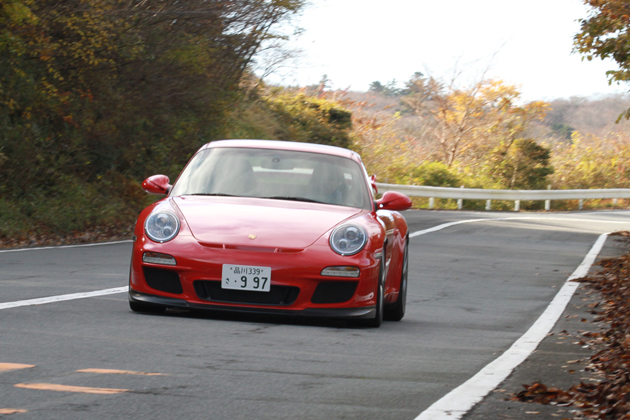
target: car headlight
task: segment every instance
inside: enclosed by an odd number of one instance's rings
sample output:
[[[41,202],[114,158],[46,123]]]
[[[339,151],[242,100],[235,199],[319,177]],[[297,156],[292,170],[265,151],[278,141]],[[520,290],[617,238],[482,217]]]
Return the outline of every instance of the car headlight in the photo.
[[[343,225],[335,229],[330,237],[330,247],[337,253],[344,256],[349,255],[353,255],[361,251],[364,247],[367,241],[367,235],[365,231],[361,226],[350,224],[346,225]]]
[[[145,221],[145,232],[150,239],[156,242],[163,243],[171,240],[179,233],[180,223],[178,217],[173,213],[166,211],[158,211],[151,214]]]

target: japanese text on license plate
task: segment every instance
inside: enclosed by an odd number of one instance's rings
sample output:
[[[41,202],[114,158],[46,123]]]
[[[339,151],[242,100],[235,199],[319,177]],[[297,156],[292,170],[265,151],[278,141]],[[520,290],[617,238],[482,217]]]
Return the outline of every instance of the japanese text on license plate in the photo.
[[[271,267],[265,267],[236,265],[224,264],[222,267],[222,289],[230,289],[266,292],[270,291],[271,275]]]

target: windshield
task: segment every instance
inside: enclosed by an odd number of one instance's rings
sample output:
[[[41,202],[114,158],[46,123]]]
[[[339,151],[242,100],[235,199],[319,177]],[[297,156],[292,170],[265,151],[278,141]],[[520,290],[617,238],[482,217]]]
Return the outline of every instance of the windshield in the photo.
[[[213,195],[238,196],[315,202],[367,209],[371,209],[371,201],[361,166],[351,159],[324,154],[268,149],[236,148],[211,148],[199,152],[186,167],[174,186],[171,195]]]

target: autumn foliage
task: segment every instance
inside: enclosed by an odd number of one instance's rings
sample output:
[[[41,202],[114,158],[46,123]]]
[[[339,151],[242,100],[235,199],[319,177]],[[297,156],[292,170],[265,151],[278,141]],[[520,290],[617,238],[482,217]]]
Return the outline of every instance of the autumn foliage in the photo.
[[[609,58],[616,62],[619,67],[608,71],[609,83],[630,82],[630,4],[625,0],[584,0],[584,3],[590,7],[589,15],[585,18],[580,20],[581,30],[574,38],[574,50],[580,54],[589,61],[596,57],[604,59]],[[630,108],[619,117],[630,118]]]
[[[550,146],[529,137],[532,125],[543,120],[549,108],[548,103],[538,101],[524,103],[517,88],[498,80],[482,80],[467,87],[441,81],[432,77],[425,78],[421,73],[416,73],[407,83],[405,89],[398,92],[398,101],[378,113],[372,112],[366,103],[355,104],[355,146],[361,153],[369,169],[378,174],[381,182],[436,186],[485,188],[528,189],[546,188],[550,175],[554,173],[551,163],[551,151]]]
[[[360,151],[370,171],[377,173],[381,182],[437,186],[500,189],[548,189],[630,188],[630,131],[624,122],[614,127],[615,111],[604,120],[597,116],[597,108],[585,110],[586,99],[574,98],[550,102],[539,101],[527,102],[522,99],[518,88],[497,80],[483,80],[467,85],[454,81],[446,82],[417,73],[405,84],[405,89],[394,89],[391,84],[373,83],[372,91],[365,95],[349,94],[354,115],[355,148]],[[576,202],[553,202],[555,208],[570,209],[578,206]],[[620,109],[620,104],[611,98],[607,103],[594,101],[595,106],[607,107],[610,103]],[[492,203],[495,209],[513,209],[513,203]],[[530,202],[520,205],[525,209],[538,209],[543,203]],[[483,208],[484,203],[468,201],[464,204],[469,208]],[[573,119],[559,118],[573,111]],[[597,124],[588,125],[588,120],[597,120]],[[419,200],[416,204],[423,206],[427,204]],[[445,201],[442,206],[454,206]],[[595,200],[587,205],[598,205]],[[560,110],[554,113],[556,104]]]
[[[262,57],[271,57],[270,70],[291,53],[278,48],[290,36],[291,18],[304,7],[306,0],[6,0],[0,3],[0,243],[18,237],[27,243],[38,235],[57,234],[69,236],[104,226],[124,234],[148,199],[138,188],[138,181],[158,172],[174,178],[193,152],[202,144],[220,138],[256,138],[307,141],[354,148],[360,152],[369,170],[382,182],[472,188],[541,189],[630,187],[630,130],[622,128],[592,133],[562,121],[546,126],[553,103],[523,100],[518,87],[496,79],[482,79],[470,84],[415,73],[405,84],[373,82],[369,93],[329,91],[325,76],[319,85],[299,88],[267,87],[251,70],[261,66]],[[589,1],[594,12],[582,22],[582,33],[576,36],[576,49],[590,58],[597,56],[625,59],[628,44],[626,1]],[[618,73],[609,73],[614,81],[630,80],[624,63]],[[495,209],[511,209],[512,203],[494,203]],[[523,203],[521,209],[536,208],[535,203]],[[466,202],[468,208],[479,208],[479,203]]]
[[[5,0],[0,5],[0,240],[29,232],[67,234],[101,225],[129,225],[148,199],[143,193],[136,193],[138,181],[155,173],[165,173],[173,178],[194,151],[203,143],[226,136],[230,129],[230,117],[246,92],[243,81],[256,61],[258,52],[274,48],[285,36],[286,23],[304,4],[301,0]]]

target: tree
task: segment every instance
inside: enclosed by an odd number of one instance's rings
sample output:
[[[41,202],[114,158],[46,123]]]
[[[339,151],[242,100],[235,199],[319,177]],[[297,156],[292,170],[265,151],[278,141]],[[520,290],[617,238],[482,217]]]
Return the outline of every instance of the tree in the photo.
[[[543,102],[532,102],[519,106],[520,93],[516,87],[504,84],[501,80],[483,80],[466,89],[449,86],[433,78],[416,77],[408,84],[411,94],[403,98],[403,102],[412,109],[421,120],[428,120],[427,128],[432,132],[432,139],[436,144],[436,158],[450,167],[459,159],[465,164],[477,164],[482,161],[489,151],[502,144],[506,152],[532,121],[544,118],[548,105]]]
[[[353,141],[352,148],[358,152],[369,171],[377,175],[379,182],[407,184],[421,183],[414,174],[415,169],[422,163],[427,154],[418,147],[413,138],[405,135],[398,128],[400,114],[388,115],[375,115],[368,113],[363,105],[353,109]]]
[[[200,144],[219,137],[225,121],[241,91],[240,83],[257,53],[268,43],[281,38],[274,29],[303,7],[304,0],[6,0],[0,6],[0,150],[2,162],[0,169],[0,185],[6,193],[22,195],[35,185],[44,190],[63,181],[65,174],[90,181],[112,170],[140,178],[159,168],[173,174]]]
[[[491,161],[493,164],[490,170],[492,177],[498,181],[504,188],[513,189],[545,189],[547,182],[547,177],[555,171],[550,165],[550,149],[543,147],[531,139],[516,139],[510,148],[499,147],[494,151],[494,155]]]
[[[5,230],[7,215],[23,215],[25,230],[36,232],[51,228],[59,234],[94,226],[105,218],[114,222],[134,219],[145,195],[135,195],[138,180],[158,171],[174,177],[194,151],[203,143],[224,137],[231,114],[245,94],[243,80],[250,72],[258,53],[278,45],[285,39],[286,22],[304,6],[305,0],[1,0],[0,5],[0,221],[0,239],[14,230]]]
[[[630,3],[626,0],[584,0],[585,4],[591,7],[588,18],[580,19],[581,31],[574,36],[574,51],[578,52],[589,61],[596,57],[613,59],[618,65],[620,69],[607,71],[609,83],[630,81]],[[620,115],[618,120],[622,118],[630,119],[630,108]]]
[[[610,133],[605,136],[601,137],[590,134],[573,133],[570,143],[560,142],[555,144],[552,156],[552,163],[556,171],[551,178],[553,182],[554,188],[577,189],[600,188],[630,188],[630,133],[626,132],[618,133]]]
[[[333,145],[343,147],[348,147],[350,143],[350,132],[352,128],[352,113],[336,102],[322,97],[308,96],[302,93],[294,94],[290,92],[281,91],[277,93],[268,95],[262,98],[277,120],[281,123],[274,135],[275,139],[317,143]]]
[[[397,88],[397,81],[394,79],[391,80],[384,85],[379,81],[375,81],[370,84],[368,91],[380,94],[387,96],[400,96],[405,92],[401,89]]]
[[[370,92],[381,93],[383,92],[385,88],[380,81],[375,81],[371,83],[368,90]]]

